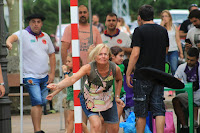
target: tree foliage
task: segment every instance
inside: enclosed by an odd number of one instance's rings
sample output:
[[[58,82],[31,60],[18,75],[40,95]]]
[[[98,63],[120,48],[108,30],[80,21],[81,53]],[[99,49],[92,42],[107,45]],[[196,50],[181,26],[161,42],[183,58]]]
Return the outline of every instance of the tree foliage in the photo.
[[[19,16],[19,0],[14,0],[16,1],[10,0],[6,0],[7,4],[9,8],[9,14],[10,12],[9,19],[10,23],[9,28],[9,33],[11,34],[15,32],[19,29],[19,18],[18,20]],[[18,54],[18,45],[13,45],[13,47],[11,51],[9,53],[10,56],[18,56],[19,52]]]
[[[24,1],[24,16],[25,18],[31,14],[35,13],[39,13],[44,15],[46,18],[45,22],[44,20],[43,30],[49,34],[55,33],[56,27],[57,26],[59,22],[58,15],[58,0],[37,0],[34,2],[31,0],[28,0]],[[93,0],[92,3],[92,8],[93,14],[98,14],[100,17],[100,21],[103,22],[104,22],[105,19],[104,18],[105,14],[112,11],[112,2],[107,2],[107,4],[101,4],[106,2],[103,0]],[[70,23],[70,0],[61,0],[61,3],[62,23]],[[88,0],[81,0],[80,2],[79,0],[79,5],[84,4],[84,5],[88,5]],[[26,27],[28,25],[27,21],[26,23]]]
[[[31,0],[26,0],[28,1],[24,1],[24,16],[25,18],[31,14],[36,13],[43,14],[45,16],[46,20],[44,21],[43,30],[48,33],[51,34],[51,33],[55,33],[56,28],[59,22],[58,9],[58,0],[37,0],[34,2]],[[61,4],[62,19],[62,23],[70,23],[70,5],[69,0],[61,0],[62,6]],[[28,22],[26,22],[26,25],[28,25]]]
[[[25,0],[24,3],[24,14],[25,18],[29,15],[33,13],[39,13],[43,14],[46,18],[44,22],[43,30],[49,34],[55,33],[56,27],[58,24],[58,0],[36,0],[34,3],[33,0]],[[131,15],[132,20],[136,19],[138,10],[139,7],[145,4],[149,4],[153,6],[155,10],[155,17],[158,18],[160,17],[160,13],[162,10],[169,9],[187,9],[190,4],[195,3],[199,5],[200,3],[198,0],[189,0],[191,1],[185,0],[177,0],[179,1],[171,0],[129,0],[130,15]],[[92,2],[92,13],[94,14],[98,14],[100,17],[100,22],[104,23],[105,21],[105,15],[110,12],[112,12],[112,0],[91,0]],[[61,0],[62,4],[62,23],[70,23],[70,0]],[[79,5],[84,4],[84,5],[88,5],[88,0],[79,0]]]
[[[189,0],[191,1],[185,0],[129,0],[130,13],[132,18],[132,19],[136,19],[138,10],[140,6],[144,5],[145,4],[149,4],[153,6],[155,11],[155,18],[159,18],[160,16],[161,11],[165,10],[176,9],[188,9],[189,5],[194,4],[194,3],[200,6],[200,1],[196,0]]]

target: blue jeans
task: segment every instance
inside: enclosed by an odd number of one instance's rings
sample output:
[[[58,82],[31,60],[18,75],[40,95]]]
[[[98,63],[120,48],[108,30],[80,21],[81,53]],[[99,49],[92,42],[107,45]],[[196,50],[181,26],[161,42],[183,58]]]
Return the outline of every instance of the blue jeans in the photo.
[[[47,102],[46,97],[48,94],[48,90],[47,86],[48,76],[45,76],[47,77],[41,79],[29,78],[23,78],[23,82],[25,86],[25,87],[28,91],[30,96],[32,106],[41,105],[43,106],[46,105]]]
[[[168,54],[166,56],[166,62],[169,62],[170,63],[172,75],[174,75],[176,70],[178,66],[178,51],[170,51],[172,52],[168,52]]]
[[[148,112],[149,110],[151,111],[154,118],[157,116],[165,116],[165,106],[163,100],[164,91],[164,87],[153,83],[147,80],[143,80],[133,79],[133,86],[134,100],[135,104],[134,106],[134,110],[136,117],[146,117],[148,116]]]

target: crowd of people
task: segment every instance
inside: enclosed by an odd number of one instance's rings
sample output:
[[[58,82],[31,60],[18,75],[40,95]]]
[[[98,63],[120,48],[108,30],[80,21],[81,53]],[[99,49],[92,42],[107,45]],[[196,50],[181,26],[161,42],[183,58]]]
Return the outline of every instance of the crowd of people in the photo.
[[[100,133],[117,133],[119,130],[119,123],[121,116],[125,122],[130,112],[134,112],[136,117],[136,127],[137,133],[144,133],[148,111],[152,111],[152,115],[156,120],[156,133],[163,133],[165,125],[165,107],[163,99],[164,93],[164,86],[159,85],[146,79],[139,73],[139,69],[143,67],[149,67],[165,71],[165,63],[169,62],[171,69],[171,74],[182,81],[184,83],[197,81],[198,86],[194,93],[194,103],[200,107],[200,96],[199,81],[200,69],[198,59],[199,59],[200,37],[200,12],[196,4],[192,4],[189,8],[190,13],[187,22],[184,21],[179,30],[177,26],[172,23],[172,17],[169,11],[165,10],[161,12],[161,25],[153,23],[154,15],[154,8],[150,5],[144,5],[139,8],[138,13],[138,27],[131,33],[123,18],[119,17],[114,13],[108,13],[105,18],[105,29],[103,24],[99,22],[99,17],[97,14],[93,15],[93,24],[92,28],[93,38],[93,42],[89,39],[91,34],[90,25],[88,22],[89,15],[88,8],[84,5],[80,5],[78,9],[79,19],[80,60],[81,67],[77,73],[73,74],[72,51],[72,37],[71,24],[66,28],[61,40],[62,44],[61,50],[64,79],[58,83],[53,83],[55,75],[55,51],[49,36],[41,30],[45,19],[43,15],[35,14],[31,15],[26,18],[30,25],[22,31],[22,34],[18,31],[9,36],[6,42],[8,49],[12,49],[12,43],[16,41],[23,41],[23,80],[25,87],[28,91],[30,96],[32,108],[31,109],[31,116],[35,133],[45,133],[41,130],[42,108],[48,100],[52,100],[54,96],[64,89],[66,89],[67,96],[64,100],[65,110],[65,125],[66,133],[72,133],[74,129],[74,115],[73,84],[81,78],[81,92],[79,96],[83,112],[83,132]],[[183,110],[187,109],[188,103],[187,101],[188,97],[187,92],[176,96],[173,100],[174,109],[176,114],[182,125],[181,133],[189,132],[188,126],[183,118]],[[5,90],[0,70],[0,96],[4,96]],[[186,63],[178,65],[178,56],[182,59],[186,58]],[[179,37],[186,37],[186,43],[183,48]],[[48,96],[48,89],[55,90]],[[90,130],[87,129],[87,123],[88,119],[90,124]],[[196,108],[195,119],[197,122],[197,116],[198,108]],[[48,65],[50,63],[50,72]]]

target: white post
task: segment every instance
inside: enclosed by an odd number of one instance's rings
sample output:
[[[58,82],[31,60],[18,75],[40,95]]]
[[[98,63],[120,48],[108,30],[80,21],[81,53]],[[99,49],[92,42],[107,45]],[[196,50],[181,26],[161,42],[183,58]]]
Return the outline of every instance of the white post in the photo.
[[[22,40],[22,28],[23,16],[22,18],[23,10],[23,0],[20,0],[19,3],[19,19],[20,35],[20,39],[19,37],[20,41],[20,46],[19,44],[20,51],[19,49],[20,55],[20,121],[21,119],[20,123],[21,121],[20,125],[21,133],[23,133],[23,55],[22,51],[23,53]]]
[[[91,4],[91,0],[88,0],[89,16],[90,30],[90,44],[88,45],[92,45],[93,43],[93,36],[92,23],[92,11]]]
[[[61,39],[62,35],[61,28],[62,19],[61,14],[61,0],[58,0],[58,5],[59,19],[59,54],[60,62],[59,60],[60,64],[59,70],[60,82],[62,79],[62,65],[61,50]],[[59,102],[61,103],[59,103],[60,105],[60,130],[63,130],[63,113],[62,109],[63,111],[62,106],[62,98]]]

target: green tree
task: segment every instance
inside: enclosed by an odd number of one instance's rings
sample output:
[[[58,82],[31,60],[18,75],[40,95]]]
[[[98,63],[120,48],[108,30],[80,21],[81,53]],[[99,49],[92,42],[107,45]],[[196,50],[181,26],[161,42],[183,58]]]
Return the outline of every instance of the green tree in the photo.
[[[29,0],[28,1],[24,1],[24,14],[25,18],[31,14],[36,13],[38,13],[44,15],[46,19],[42,28],[42,30],[48,33],[49,34],[55,33],[56,28],[59,22],[58,17],[58,0],[38,0],[34,2]],[[70,10],[69,1],[65,0],[61,0],[62,4],[61,10],[62,8],[62,23],[69,23],[70,21]],[[26,27],[28,24],[28,22],[26,22]]]
[[[196,0],[189,0],[191,1],[185,0],[181,0],[177,1],[173,0],[154,0],[156,1],[152,0],[129,0],[130,14],[132,18],[132,20],[135,20],[137,18],[137,14],[139,7],[145,4],[149,4],[153,6],[155,10],[155,18],[159,18],[160,16],[161,11],[167,9],[167,10],[174,9],[188,9],[189,5],[193,4],[194,3],[200,6],[200,1]]]
[[[9,33],[11,34],[17,31],[18,29],[19,31],[19,0],[13,0],[15,1],[11,0],[6,0],[9,10],[9,20],[10,24],[9,25]],[[12,49],[9,53],[10,56],[18,56],[18,45],[13,45],[13,48]]]
[[[45,19],[43,27],[42,29],[49,34],[55,33],[56,28],[59,22],[58,21],[58,0],[37,0],[34,2],[31,0],[28,0],[24,1],[24,16],[25,18],[31,14],[35,13],[39,13],[44,15],[46,17],[46,21]],[[103,0],[92,0],[91,5],[92,3],[92,13],[94,14],[98,14],[100,17],[100,22],[104,23],[105,21],[105,14],[112,12],[112,0],[109,1],[105,3],[105,1]],[[61,0],[62,6],[62,23],[70,23],[70,0]],[[77,4],[81,5],[83,4],[87,6],[88,4],[88,0],[82,0]],[[27,21],[26,23],[26,27],[28,25]]]

